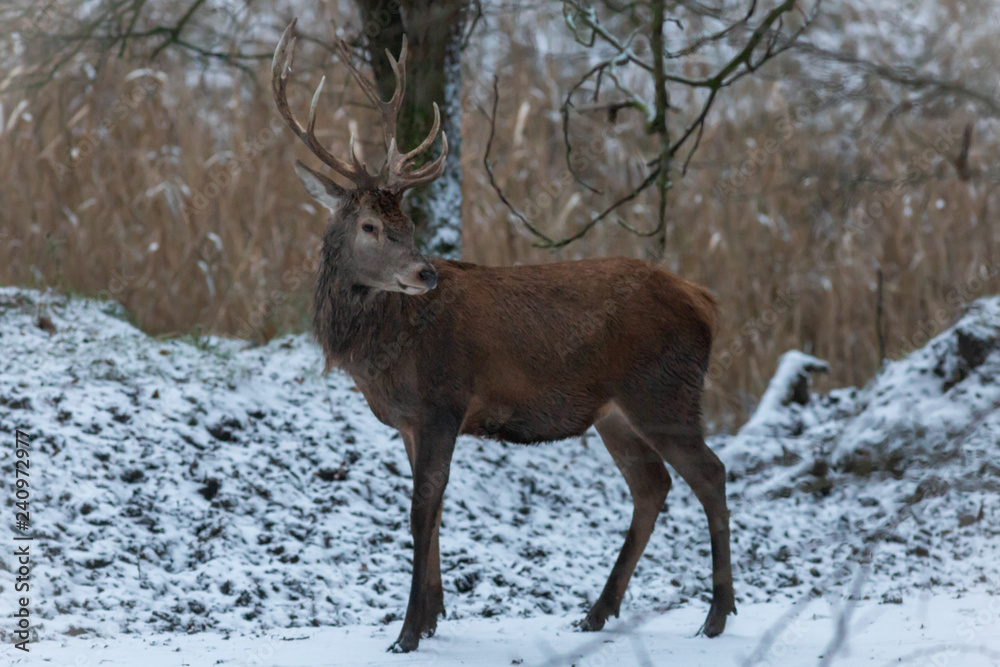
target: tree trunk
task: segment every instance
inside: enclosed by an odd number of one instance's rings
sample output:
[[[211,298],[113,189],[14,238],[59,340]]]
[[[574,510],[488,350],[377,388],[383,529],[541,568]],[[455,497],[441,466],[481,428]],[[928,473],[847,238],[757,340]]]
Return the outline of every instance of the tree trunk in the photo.
[[[408,211],[416,226],[418,240],[427,253],[454,258],[461,254],[461,212],[462,198],[461,149],[461,45],[467,18],[467,0],[404,0],[401,4],[390,0],[357,0],[364,26],[363,33],[379,92],[387,100],[394,90],[393,74],[385,54],[385,49],[398,56],[404,30],[408,40],[407,87],[397,126],[397,138],[401,150],[411,149],[428,134],[433,122],[433,103],[438,103],[441,113],[441,130],[448,135],[449,151],[443,176],[425,188],[411,193],[407,199]]]

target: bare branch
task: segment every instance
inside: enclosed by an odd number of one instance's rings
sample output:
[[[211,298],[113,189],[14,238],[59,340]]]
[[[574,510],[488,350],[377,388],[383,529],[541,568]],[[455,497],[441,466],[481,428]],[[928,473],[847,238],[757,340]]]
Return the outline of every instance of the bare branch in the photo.
[[[583,229],[585,233],[599,220],[655,182],[661,194],[657,225],[652,235],[666,228],[666,192],[671,186],[671,163],[681,150],[687,150],[681,174],[685,175],[701,142],[709,113],[721,89],[728,87],[788,49],[812,22],[822,0],[817,0],[802,26],[786,36],[784,26],[784,15],[797,9],[796,0],[785,0],[770,10],[751,31],[750,23],[757,11],[757,0],[751,0],[746,11],[730,25],[704,36],[695,38],[673,53],[663,41],[663,25],[673,19],[666,16],[663,2],[653,2],[650,35],[651,60],[640,59],[631,49],[638,32],[633,30],[626,38],[619,38],[600,21],[594,8],[581,0],[564,0],[564,18],[578,44],[591,48],[599,43],[613,48],[613,53],[588,69],[568,90],[561,109],[566,164],[575,181],[594,194],[602,194],[600,190],[585,181],[573,165],[573,148],[570,136],[571,113],[606,109],[612,122],[618,110],[630,108],[644,112],[647,132],[661,137],[657,156],[647,163],[653,171],[635,191],[593,218]],[[730,37],[744,29],[751,32],[741,49],[711,75],[703,78],[681,76],[667,71],[665,60],[695,56],[700,48]],[[670,105],[669,84],[705,90],[705,98],[698,113],[677,139],[671,143],[666,121]],[[633,64],[651,77],[655,96],[652,104],[626,85],[617,70]],[[574,105],[573,100],[590,81],[595,83],[591,104],[585,107]],[[602,83],[605,78],[613,82],[612,101],[599,105]],[[619,221],[623,228],[636,232],[633,227]],[[546,246],[552,240],[540,234]],[[721,14],[712,13],[713,18],[723,20]],[[565,245],[565,240],[554,243]]]
[[[994,115],[1000,116],[1000,101],[996,96],[996,90],[988,92],[971,88],[957,81],[952,81],[925,74],[918,73],[909,68],[876,63],[846,53],[828,50],[810,43],[799,42],[794,45],[796,51],[820,57],[827,60],[855,67],[890,82],[917,90],[929,89],[941,94],[950,94],[966,98],[979,103]]]
[[[492,167],[489,162],[489,157],[495,135],[495,126],[497,109],[499,97],[498,88],[498,78],[495,74],[493,81],[494,98],[490,120],[490,130],[483,158],[483,163],[491,185],[502,202],[514,216],[518,218],[531,233],[542,240],[549,247],[553,247],[549,245],[555,242],[538,229],[509,201],[496,181]]]
[[[194,14],[205,0],[195,0],[180,18],[175,26],[169,30],[169,35],[167,39],[154,49],[150,57],[151,60],[155,59],[166,47],[173,43],[178,42],[181,33]]]

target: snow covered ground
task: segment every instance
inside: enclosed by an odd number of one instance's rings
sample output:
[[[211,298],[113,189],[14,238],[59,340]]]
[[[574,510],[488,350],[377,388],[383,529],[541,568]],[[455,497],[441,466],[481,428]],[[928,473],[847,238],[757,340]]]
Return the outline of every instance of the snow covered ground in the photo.
[[[213,338],[184,341],[150,339],[127,323],[115,305],[0,287],[0,461],[9,475],[16,427],[32,437],[30,530],[38,539],[32,573],[32,614],[38,639],[29,656],[9,648],[13,624],[0,621],[5,654],[24,664],[133,664],[140,647],[144,663],[153,664],[435,664],[459,659],[468,664],[641,664],[671,660],[681,664],[810,664],[820,660],[966,664],[1000,664],[1000,514],[1000,299],[980,300],[959,323],[901,361],[891,363],[866,387],[813,396],[803,378],[821,363],[798,353],[788,355],[754,418],[740,434],[710,441],[728,467],[738,609],[722,639],[693,637],[707,610],[710,568],[704,515],[687,487],[678,478],[623,603],[622,618],[602,634],[581,634],[571,628],[599,593],[617,554],[632,511],[626,487],[597,436],[529,448],[464,438],[458,445],[445,503],[441,543],[447,616],[415,655],[401,657],[382,653],[398,632],[409,586],[409,470],[400,438],[373,418],[348,378],[336,372],[324,377],[319,351],[307,336],[285,337],[260,348]],[[12,549],[3,547],[0,600],[12,604]],[[849,653],[828,651],[839,622],[847,622]]]
[[[826,655],[839,609],[824,599],[805,606],[796,618],[782,620],[789,610],[788,604],[758,603],[745,606],[720,638],[709,640],[678,629],[697,626],[703,619],[701,610],[688,606],[666,615],[651,615],[636,623],[631,619],[612,620],[600,634],[576,633],[565,617],[507,618],[471,618],[441,624],[435,638],[423,640],[417,652],[405,655],[387,654],[384,649],[396,636],[401,624],[273,631],[265,634],[224,636],[214,633],[123,636],[114,639],[68,638],[40,643],[26,664],[134,666],[139,654],[144,667],[191,665],[271,665],[275,667],[317,667],[331,665],[395,665],[428,667],[458,663],[466,666],[533,665],[608,667],[619,665],[676,665],[685,667],[741,665],[815,665]],[[858,605],[851,623],[849,644],[838,656],[837,664],[908,665],[983,667],[1000,664],[1000,597],[975,594],[959,599],[925,597],[902,606],[865,602]]]

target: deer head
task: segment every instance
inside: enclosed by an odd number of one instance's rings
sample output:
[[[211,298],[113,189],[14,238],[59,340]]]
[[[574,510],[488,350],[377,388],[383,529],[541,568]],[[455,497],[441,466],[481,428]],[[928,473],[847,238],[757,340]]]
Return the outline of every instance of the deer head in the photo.
[[[339,47],[342,59],[367,97],[381,113],[386,160],[376,175],[369,173],[366,166],[357,156],[353,131],[350,140],[350,162],[343,161],[330,153],[315,136],[316,112],[325,77],[320,82],[312,99],[305,128],[296,120],[289,107],[286,92],[287,77],[291,68],[296,41],[294,35],[297,19],[293,19],[284,32],[275,52],[272,64],[272,89],[279,113],[291,129],[321,161],[353,184],[353,188],[342,187],[328,177],[297,161],[294,169],[308,192],[330,212],[330,232],[340,239],[339,270],[351,276],[354,283],[379,291],[395,291],[413,295],[433,289],[437,283],[437,272],[414,245],[412,221],[401,211],[400,202],[405,190],[432,182],[443,173],[448,150],[447,137],[442,132],[442,151],[438,159],[414,168],[416,158],[431,146],[440,128],[440,112],[435,102],[433,125],[429,134],[417,147],[407,153],[400,153],[395,139],[397,115],[402,102],[406,83],[405,66],[407,47],[405,34],[398,61],[386,50],[396,79],[395,93],[387,103],[381,99],[370,82],[352,65],[349,52],[341,41]]]

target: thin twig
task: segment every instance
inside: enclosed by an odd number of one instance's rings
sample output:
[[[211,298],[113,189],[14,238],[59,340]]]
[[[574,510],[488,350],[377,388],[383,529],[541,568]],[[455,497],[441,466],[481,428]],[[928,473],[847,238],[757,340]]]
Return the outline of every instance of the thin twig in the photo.
[[[569,89],[561,109],[566,163],[574,180],[593,194],[602,194],[574,169],[569,129],[571,110],[583,111],[573,105],[573,96],[589,81],[596,79],[593,103],[586,111],[607,108],[611,117],[622,108],[636,108],[646,115],[647,131],[661,136],[659,155],[646,163],[652,171],[637,188],[594,217],[575,234],[558,242],[536,233],[546,247],[560,247],[579,238],[618,207],[630,201],[655,182],[661,194],[656,228],[651,232],[640,232],[621,220],[618,225],[634,233],[650,235],[662,232],[666,226],[665,192],[671,187],[670,164],[677,154],[693,139],[684,161],[681,176],[685,175],[702,140],[708,115],[721,89],[728,87],[789,48],[812,22],[822,0],[817,0],[802,26],[783,39],[784,14],[796,9],[796,0],[785,0],[768,12],[752,32],[741,50],[710,77],[691,78],[671,74],[665,71],[663,59],[693,54],[699,47],[722,39],[749,23],[757,9],[757,0],[752,0],[746,12],[732,25],[692,42],[672,55],[663,43],[662,26],[667,19],[662,6],[654,3],[651,48],[654,57],[648,62],[639,58],[630,50],[635,31],[625,40],[617,38],[602,25],[592,7],[573,0],[564,0],[564,15],[576,41],[589,49],[600,42],[611,46],[616,52],[589,68]],[[666,129],[666,110],[670,109],[666,83],[709,90],[699,113],[676,141],[671,144]],[[622,83],[614,68],[633,64],[651,75],[656,93],[655,108]],[[605,78],[611,79],[625,100],[613,102],[602,107],[597,105],[601,84]],[[755,55],[763,43],[763,52]]]
[[[496,181],[492,167],[489,162],[489,157],[494,137],[499,96],[498,87],[498,76],[494,75],[493,82],[494,97],[490,119],[490,130],[483,158],[483,163],[489,178],[490,183],[503,203],[525,226],[531,233],[551,244],[551,239],[539,230],[509,201]]]

